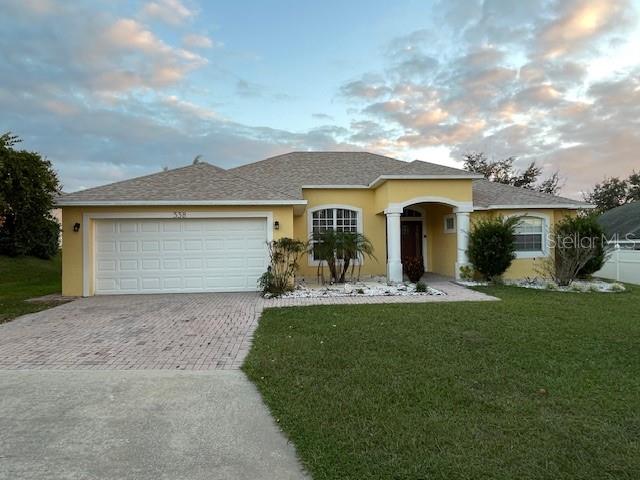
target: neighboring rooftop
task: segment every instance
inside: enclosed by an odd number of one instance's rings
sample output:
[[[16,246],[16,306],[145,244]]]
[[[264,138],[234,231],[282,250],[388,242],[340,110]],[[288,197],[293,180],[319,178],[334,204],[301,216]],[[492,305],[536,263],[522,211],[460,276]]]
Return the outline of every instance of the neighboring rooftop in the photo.
[[[348,186],[367,187],[381,177],[444,177],[473,179],[473,205],[481,209],[491,206],[562,206],[574,208],[587,205],[578,201],[478,179],[478,175],[467,171],[422,161],[406,162],[380,155],[364,152],[292,152],[227,170],[202,162],[179,168],[63,195],[59,198],[58,205],[160,202],[214,202],[225,203],[259,201],[281,203],[303,203],[302,190],[304,186]]]
[[[617,235],[622,240],[627,239],[640,240],[640,202],[636,201],[612,209],[602,214],[598,219],[598,221],[605,231],[606,235],[610,237]]]

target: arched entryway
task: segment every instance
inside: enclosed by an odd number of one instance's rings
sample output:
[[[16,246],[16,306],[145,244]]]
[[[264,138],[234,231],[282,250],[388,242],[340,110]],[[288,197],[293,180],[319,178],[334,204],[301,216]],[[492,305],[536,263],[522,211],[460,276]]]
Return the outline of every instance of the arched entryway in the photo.
[[[448,276],[459,277],[460,267],[468,264],[467,254],[470,213],[473,209],[472,202],[461,202],[441,197],[418,197],[399,203],[391,204],[384,210],[387,220],[387,277],[390,282],[403,282],[402,260],[408,256],[422,254],[425,270]],[[420,235],[422,242],[418,241]]]

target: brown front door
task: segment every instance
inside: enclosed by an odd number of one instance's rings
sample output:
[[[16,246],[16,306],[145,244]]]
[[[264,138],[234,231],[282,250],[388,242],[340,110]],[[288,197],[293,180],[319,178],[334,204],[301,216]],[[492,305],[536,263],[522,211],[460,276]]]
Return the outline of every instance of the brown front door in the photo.
[[[410,258],[422,258],[422,222],[416,221],[403,221],[401,224],[401,259]]]

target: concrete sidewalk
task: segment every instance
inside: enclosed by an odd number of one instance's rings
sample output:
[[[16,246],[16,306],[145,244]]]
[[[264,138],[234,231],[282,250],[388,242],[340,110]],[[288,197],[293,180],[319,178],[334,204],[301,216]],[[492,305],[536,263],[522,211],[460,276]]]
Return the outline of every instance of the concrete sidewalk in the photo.
[[[282,480],[307,478],[296,459],[294,448],[287,442],[268,412],[255,388],[240,371],[211,370],[206,372],[172,371],[0,371],[0,479],[66,479],[207,480],[230,479]]]

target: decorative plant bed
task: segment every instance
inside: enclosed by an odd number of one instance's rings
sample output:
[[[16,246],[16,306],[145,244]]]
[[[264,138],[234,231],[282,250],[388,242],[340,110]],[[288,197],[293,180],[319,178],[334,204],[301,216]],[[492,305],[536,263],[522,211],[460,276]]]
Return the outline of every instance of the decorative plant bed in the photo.
[[[622,283],[608,282],[600,280],[576,280],[569,286],[559,286],[553,282],[548,280],[537,278],[529,278],[518,280],[508,280],[504,281],[505,285],[542,290],[547,290],[563,292],[574,292],[585,293],[589,292],[600,293],[613,293],[625,291],[625,287]],[[476,281],[457,281],[455,282],[463,286],[487,286],[488,282]]]
[[[374,296],[445,296],[446,293],[431,287],[427,286],[426,291],[422,292],[416,291],[416,284],[410,283],[391,285],[381,282],[355,282],[351,283],[313,286],[302,284],[296,286],[295,290],[283,294],[281,298],[304,298],[337,297]]]

